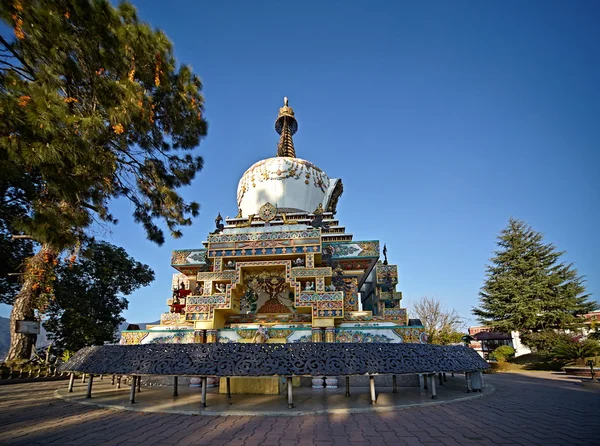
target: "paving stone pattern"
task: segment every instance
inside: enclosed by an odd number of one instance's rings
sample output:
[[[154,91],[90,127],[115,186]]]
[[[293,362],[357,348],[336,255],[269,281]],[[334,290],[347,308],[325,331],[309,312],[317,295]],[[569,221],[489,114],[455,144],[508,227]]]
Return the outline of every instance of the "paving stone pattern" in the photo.
[[[263,446],[344,445],[545,445],[595,445],[600,441],[600,391],[580,386],[576,381],[553,373],[537,372],[533,373],[486,375],[486,379],[496,387],[496,391],[486,397],[468,401],[405,409],[394,412],[292,417],[244,417],[194,416],[126,411],[98,408],[56,399],[53,392],[66,382],[33,383],[0,386],[0,444],[42,445],[200,445]]]

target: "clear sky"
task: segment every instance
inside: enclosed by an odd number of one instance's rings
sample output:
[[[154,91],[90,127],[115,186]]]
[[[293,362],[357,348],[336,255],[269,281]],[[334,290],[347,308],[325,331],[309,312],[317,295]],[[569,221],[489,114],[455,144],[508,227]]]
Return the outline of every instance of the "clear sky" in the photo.
[[[130,296],[130,309],[124,314],[131,323],[157,321],[170,295],[170,251],[201,246],[217,215],[236,215],[236,184],[245,170],[257,160],[275,155],[277,139],[273,124],[284,96],[288,96],[300,125],[295,141],[297,156],[312,161],[332,177],[342,177],[345,191],[338,205],[338,219],[357,240],[379,239],[387,244],[390,262],[398,264],[405,305],[423,295],[436,297],[474,323],[469,309],[477,303],[486,263],[495,248],[495,238],[512,216],[526,221],[557,246],[587,279],[595,300],[600,296],[600,176],[598,172],[600,161],[600,3],[596,1],[506,1],[500,2],[450,1],[306,1],[298,2],[242,1],[215,2],[147,0],[136,2],[142,19],[165,31],[174,43],[178,61],[192,66],[204,83],[209,134],[198,149],[205,159],[205,168],[183,195],[201,203],[201,214],[180,240],[169,240],[160,248],[145,240],[142,228],[133,224],[128,203],[117,202],[115,208],[121,223],[102,236],[154,268],[157,278],[153,285]],[[0,314],[8,315],[8,307],[2,306]]]

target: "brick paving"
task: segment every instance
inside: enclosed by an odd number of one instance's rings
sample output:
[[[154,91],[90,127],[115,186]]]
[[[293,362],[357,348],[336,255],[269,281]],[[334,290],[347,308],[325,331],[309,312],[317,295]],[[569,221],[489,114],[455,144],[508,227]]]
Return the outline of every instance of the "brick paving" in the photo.
[[[433,406],[415,407],[393,412],[293,417],[231,416],[190,416],[173,414],[147,413],[98,408],[58,399],[54,395],[55,390],[67,382],[34,383],[0,386],[0,444],[43,445],[173,445],[288,446],[363,445],[367,446],[386,445],[592,445],[600,443],[600,391],[580,386],[576,381],[551,373],[538,372],[532,373],[486,375],[486,379],[495,386],[497,391],[483,398]]]

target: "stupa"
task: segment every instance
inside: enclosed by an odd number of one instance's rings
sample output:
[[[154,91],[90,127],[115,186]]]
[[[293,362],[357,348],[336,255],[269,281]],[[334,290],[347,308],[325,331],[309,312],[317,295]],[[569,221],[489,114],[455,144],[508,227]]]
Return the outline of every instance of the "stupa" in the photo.
[[[293,140],[299,125],[286,97],[275,122],[275,130],[279,135],[276,156],[256,162],[242,175],[237,188],[237,216],[223,220],[219,213],[215,221],[216,227],[201,247],[174,251],[170,262],[174,269],[172,297],[167,300],[168,311],[161,315],[159,325],[149,326],[144,330],[127,330],[122,332],[120,344],[264,342],[268,343],[331,342],[423,343],[427,341],[424,328],[418,319],[409,319],[405,308],[401,307],[402,293],[396,290],[398,283],[398,267],[387,263],[387,249],[383,248],[384,260],[380,260],[380,242],[376,240],[357,241],[336,218],[337,206],[343,191],[343,180],[330,177],[313,163],[297,157]]]

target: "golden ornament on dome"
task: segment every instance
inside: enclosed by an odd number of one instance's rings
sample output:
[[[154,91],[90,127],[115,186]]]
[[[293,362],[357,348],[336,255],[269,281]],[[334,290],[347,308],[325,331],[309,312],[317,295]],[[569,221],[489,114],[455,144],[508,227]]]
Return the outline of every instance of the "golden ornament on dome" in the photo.
[[[266,222],[269,222],[275,218],[277,211],[276,207],[269,202],[268,202],[261,206],[259,210],[259,215],[262,220]]]

